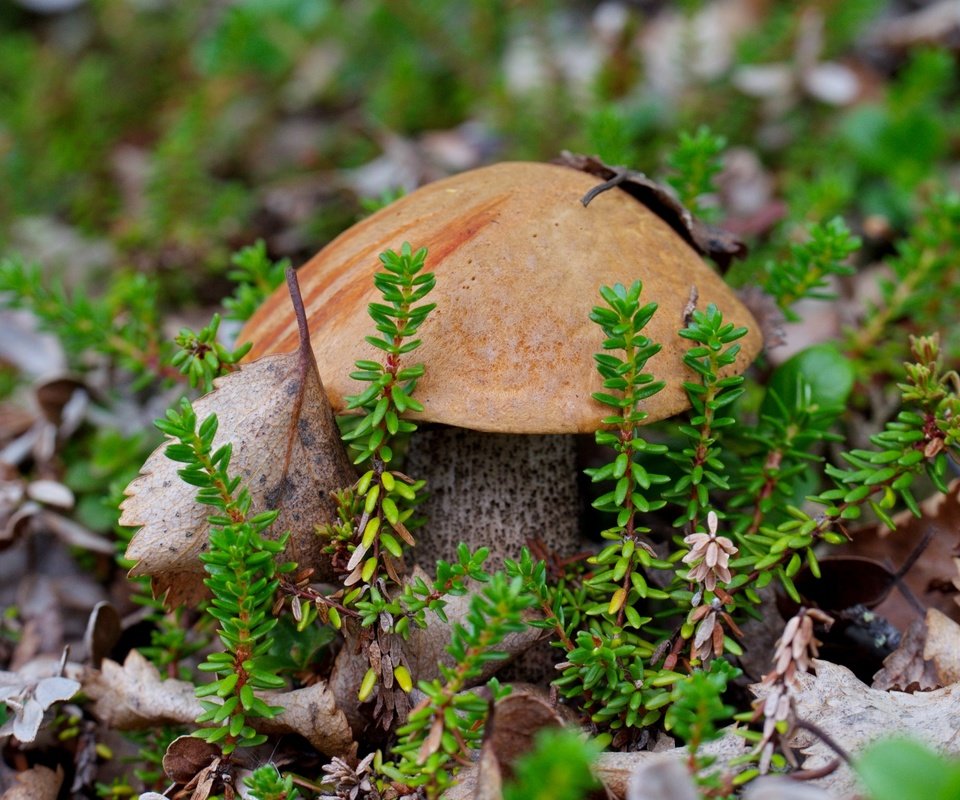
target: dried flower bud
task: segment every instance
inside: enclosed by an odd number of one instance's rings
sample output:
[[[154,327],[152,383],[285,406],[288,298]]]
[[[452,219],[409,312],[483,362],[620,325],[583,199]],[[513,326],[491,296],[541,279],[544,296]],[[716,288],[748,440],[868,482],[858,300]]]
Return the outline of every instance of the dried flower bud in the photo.
[[[710,511],[707,517],[708,533],[698,532],[687,536],[683,541],[692,548],[682,559],[683,563],[693,565],[687,576],[690,581],[704,584],[706,591],[714,591],[718,581],[727,583],[733,578],[728,567],[730,556],[735,555],[738,551],[732,540],[726,537],[717,535],[718,517],[714,511]]]
[[[820,622],[828,626],[833,622],[832,618],[818,609],[801,608],[799,612],[788,621],[780,638],[777,643],[774,655],[774,670],[763,678],[765,684],[771,684],[781,679],[787,682],[795,682],[797,672],[809,672],[812,660],[818,655],[818,648],[821,643],[815,637],[813,631],[814,622]]]

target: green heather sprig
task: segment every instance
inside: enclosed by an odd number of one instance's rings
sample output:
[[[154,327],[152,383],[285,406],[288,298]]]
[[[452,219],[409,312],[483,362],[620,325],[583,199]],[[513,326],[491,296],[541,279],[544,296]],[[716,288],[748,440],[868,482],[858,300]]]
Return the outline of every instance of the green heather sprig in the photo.
[[[234,253],[231,258],[232,269],[227,272],[228,278],[237,284],[232,297],[224,299],[223,304],[227,312],[227,318],[233,320],[246,321],[276,288],[284,282],[285,271],[290,265],[289,259],[284,258],[274,262],[268,257],[265,242],[260,238],[256,243],[243,248]]]
[[[369,304],[369,312],[379,334],[365,337],[367,342],[384,353],[384,361],[360,360],[351,376],[370,385],[360,394],[347,398],[347,409],[361,412],[343,419],[343,437],[354,453],[354,464],[370,464],[353,490],[353,498],[361,512],[354,531],[353,548],[347,568],[346,587],[358,583],[371,584],[384,566],[395,581],[398,572],[389,558],[399,562],[403,554],[403,543],[414,544],[408,529],[423,484],[388,468],[394,457],[393,440],[416,431],[416,424],[401,417],[406,411],[422,411],[422,405],[412,397],[417,381],[424,373],[423,364],[402,365],[403,357],[420,347],[420,340],[413,338],[436,304],[421,302],[435,286],[434,274],[423,271],[427,252],[424,247],[413,253],[409,243],[403,243],[400,253],[388,251],[379,256],[384,270],[375,274],[374,282],[385,302]]]
[[[679,133],[679,141],[667,160],[667,164],[674,172],[665,179],[674,188],[681,203],[694,214],[709,221],[717,214],[716,209],[702,205],[702,198],[714,191],[714,179],[722,168],[722,154],[726,146],[726,137],[715,134],[706,125],[701,125],[694,134],[683,131]]]
[[[419,575],[404,583],[400,592],[391,598],[384,595],[374,585],[370,589],[369,595],[355,604],[363,625],[368,626],[373,624],[381,614],[388,614],[392,622],[391,630],[405,637],[409,634],[411,622],[421,629],[427,626],[425,611],[433,611],[442,621],[447,622],[445,613],[446,597],[464,595],[468,592],[467,581],[471,580],[482,583],[489,582],[490,576],[482,567],[489,553],[489,548],[480,548],[472,554],[464,543],[460,543],[457,550],[458,560],[454,564],[441,560],[437,562],[436,577],[429,584]]]
[[[723,726],[731,721],[736,709],[722,700],[729,682],[741,675],[742,671],[723,659],[714,659],[708,669],[695,671],[675,683],[671,695],[671,703],[665,715],[664,726],[667,731],[683,740],[687,753],[687,766],[703,797],[723,797],[731,794],[736,779],[721,772],[709,772],[710,768],[716,763],[717,757],[702,754],[702,746],[720,737]]]
[[[720,377],[721,371],[734,363],[741,347],[735,342],[746,334],[747,329],[723,322],[723,314],[712,304],[704,311],[694,311],[688,324],[678,335],[697,343],[684,356],[683,363],[700,379],[696,382],[686,381],[683,385],[692,407],[691,417],[680,426],[680,431],[690,442],[678,453],[669,452],[668,457],[682,465],[683,473],[670,490],[663,493],[684,510],[674,524],[678,527],[686,525],[695,528],[710,507],[710,491],[730,490],[725,467],[720,458],[720,449],[716,442],[719,430],[735,425],[736,419],[724,412],[742,393],[743,376]]]
[[[176,337],[175,342],[179,349],[171,358],[171,364],[188,378],[190,385],[208,392],[212,390],[214,379],[237,369],[237,364],[251,349],[253,343],[247,343],[231,350],[218,341],[218,331],[221,319],[219,314],[214,314],[210,323],[197,333],[189,329],[183,328]]]
[[[836,217],[827,222],[810,225],[806,241],[791,245],[789,257],[781,261],[767,265],[767,280],[764,288],[774,298],[788,320],[796,321],[800,318],[791,308],[796,302],[806,297],[825,300],[834,299],[835,295],[828,291],[828,277],[833,276],[849,276],[855,272],[854,268],[846,263],[850,256],[860,248],[861,240],[852,234],[841,217]]]
[[[267,764],[256,769],[250,776],[245,779],[245,783],[250,792],[250,797],[254,800],[296,800],[302,796],[299,791],[293,784],[293,776],[288,774],[285,778],[281,775],[277,768],[271,764]]]
[[[913,362],[904,365],[908,379],[899,385],[907,408],[869,440],[875,449],[855,449],[842,454],[847,467],[828,464],[825,469],[835,486],[809,498],[824,509],[814,516],[792,505],[786,505],[787,520],[775,526],[761,524],[754,534],[736,536],[742,556],[730,563],[739,573],[730,584],[730,591],[742,590],[755,602],[760,602],[756,592],[776,577],[794,601],[801,601],[792,579],[806,560],[815,576],[820,574],[813,548],[820,541],[837,544],[847,541],[846,524],[861,517],[865,508],[871,509],[887,526],[896,527],[890,513],[900,501],[917,516],[921,513],[910,488],[918,477],[925,474],[939,491],[946,492],[947,458],[960,459],[960,382],[955,371],[944,371],[941,365],[938,337],[921,337],[911,339]]]
[[[144,384],[156,377],[180,379],[179,372],[168,364],[172,349],[163,332],[156,283],[141,275],[124,273],[113,280],[104,296],[96,298],[90,297],[79,287],[68,290],[58,277],[45,275],[39,266],[14,258],[0,261],[0,307],[30,310],[42,329],[55,333],[63,346],[72,369],[83,372],[91,367],[90,355],[95,354],[132,373]]]
[[[881,371],[890,374],[907,356],[908,348],[905,335],[895,332],[894,323],[908,317],[914,322],[913,330],[939,331],[945,335],[955,326],[957,304],[960,299],[960,282],[956,255],[960,247],[960,194],[949,193],[936,196],[928,203],[907,237],[898,246],[896,256],[887,260],[892,275],[879,281],[882,298],[868,309],[861,326],[847,332],[845,349],[848,355],[858,360],[862,371],[871,377]]]
[[[631,608],[645,587],[634,585],[640,575],[634,568],[637,561],[654,553],[642,537],[649,529],[638,524],[638,512],[645,514],[663,507],[666,501],[647,497],[651,486],[667,482],[667,476],[648,472],[642,462],[645,457],[663,454],[668,449],[663,445],[649,443],[639,435],[638,428],[649,415],[642,408],[642,402],[662,390],[665,384],[642,371],[646,361],[661,349],[641,332],[656,310],[656,303],[640,306],[641,282],[637,281],[628,289],[620,284],[599,289],[608,306],[595,306],[589,317],[604,331],[603,352],[595,355],[598,370],[603,378],[603,392],[594,393],[593,398],[615,411],[601,420],[605,427],[595,434],[597,444],[612,448],[617,455],[611,463],[585,471],[593,482],[615,480],[613,489],[596,499],[593,504],[597,509],[615,514],[616,525],[602,532],[603,538],[615,542],[603,549],[591,562],[607,568],[589,580],[590,585],[611,593],[606,612],[616,616],[616,625],[622,625],[627,608]]]
[[[597,570],[584,579],[580,588],[569,587],[560,603],[549,603],[539,585],[543,571],[525,569],[522,558],[519,567],[534,594],[567,651],[560,678],[554,682],[566,698],[577,698],[590,713],[593,723],[614,730],[648,725],[657,720],[669,696],[664,684],[654,685],[647,682],[656,674],[645,668],[644,662],[656,648],[642,632],[652,618],[636,611],[645,602],[669,597],[665,592],[647,584],[646,569],[672,569],[671,563],[658,559],[644,536],[650,529],[640,524],[638,516],[662,508],[666,502],[651,495],[651,487],[667,482],[667,476],[649,472],[642,460],[666,453],[666,446],[648,443],[637,430],[647,417],[641,403],[661,390],[664,384],[642,370],[647,360],[661,348],[641,333],[656,310],[656,304],[640,305],[642,285],[638,280],[628,289],[621,285],[600,288],[607,305],[594,307],[590,317],[604,332],[603,352],[595,355],[598,370],[603,378],[603,390],[593,397],[614,411],[602,420],[606,428],[596,433],[597,444],[612,448],[616,456],[609,464],[586,471],[594,482],[614,480],[614,488],[597,499],[593,506],[614,515],[614,525],[600,534],[612,542],[588,562]],[[567,620],[580,619],[580,629],[567,628]]]
[[[426,698],[410,713],[407,723],[397,730],[399,740],[392,750],[397,762],[382,765],[381,771],[390,778],[407,785],[421,787],[428,798],[436,798],[451,785],[459,768],[470,764],[469,750],[479,747],[490,701],[464,689],[481,675],[485,664],[506,658],[506,654],[496,649],[506,635],[524,630],[523,612],[533,604],[532,598],[525,592],[520,578],[509,579],[502,573],[495,573],[483,588],[472,596],[464,624],[454,624],[451,644],[446,648],[455,661],[453,666],[438,664],[442,676],[430,681],[419,681],[418,687]],[[494,700],[506,694],[494,679],[487,683]]]
[[[213,595],[206,612],[219,622],[219,636],[225,651],[211,653],[199,669],[217,676],[215,680],[196,689],[204,709],[196,722],[212,725],[194,732],[197,737],[219,743],[227,756],[237,747],[251,747],[266,741],[266,735],[257,733],[248,720],[252,718],[272,718],[284,709],[267,705],[253,690],[282,688],[286,682],[264,663],[270,644],[269,634],[278,621],[271,613],[280,574],[294,570],[295,564],[277,564],[277,557],[284,551],[288,534],[274,541],[262,535],[277,518],[276,510],[252,514],[250,493],[229,472],[231,445],[212,448],[218,421],[214,414],[199,424],[189,401],[182,400],[179,413],[172,408],[156,425],[162,432],[178,440],[165,449],[166,456],[185,465],[178,473],[184,481],[198,488],[197,502],[211,507],[208,551],[199,555],[209,576],[204,582]]]

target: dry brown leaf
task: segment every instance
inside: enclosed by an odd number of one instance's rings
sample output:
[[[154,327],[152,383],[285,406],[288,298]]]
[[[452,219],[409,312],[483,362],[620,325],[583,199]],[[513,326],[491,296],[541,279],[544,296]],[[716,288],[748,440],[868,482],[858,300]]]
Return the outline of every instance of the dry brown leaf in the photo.
[[[924,691],[941,687],[934,665],[925,659],[923,654],[927,632],[925,621],[919,619],[910,624],[898,648],[884,659],[883,666],[873,677],[872,688],[883,691],[896,690],[902,691],[914,689]]]
[[[101,601],[95,606],[90,615],[84,637],[84,643],[90,664],[95,668],[99,668],[102,662],[119,640],[122,632],[122,623],[116,608],[107,601]]]
[[[487,721],[483,743],[477,765],[471,776],[471,792],[468,796],[475,800],[501,800],[503,780],[513,778],[513,765],[533,748],[536,734],[544,728],[562,726],[563,720],[560,711],[549,699],[549,693],[537,685],[515,684],[512,693],[494,704]]]
[[[105,723],[120,730],[142,729],[162,723],[192,725],[202,710],[191,683],[172,679],[162,680],[156,667],[137,651],[132,649],[122,666],[106,658],[100,670],[88,670],[84,680],[83,690],[95,701],[94,714]],[[317,750],[327,755],[352,756],[357,748],[346,718],[337,708],[333,696],[324,683],[320,682],[311,686],[283,693],[257,693],[268,705],[281,706],[285,710],[273,719],[250,719],[257,731],[280,735],[294,733],[303,736]]]
[[[276,508],[281,513],[271,529],[277,533],[292,532],[285,556],[302,567],[315,567],[320,577],[330,577],[329,557],[322,552],[322,542],[315,533],[314,526],[335,520],[336,508],[330,492],[350,485],[357,479],[343,445],[317,369],[304,318],[298,313],[301,334],[298,352],[261,358],[214,382],[216,389],[193,403],[199,421],[216,412],[220,423],[214,447],[233,442],[230,475],[239,476],[251,494],[253,513]],[[208,508],[195,502],[196,488],[178,478],[179,464],[164,457],[165,444],[150,454],[139,476],[127,487],[120,524],[141,527],[129,545],[125,557],[137,562],[130,576],[150,575],[157,595],[165,594],[169,607],[196,602],[205,596],[204,571],[197,555],[208,547]]]
[[[56,771],[41,765],[37,765],[16,775],[14,782],[3,794],[0,800],[56,800],[64,777],[62,768],[58,766]]]
[[[872,741],[905,730],[945,755],[960,755],[960,740],[957,736],[956,720],[960,714],[960,683],[937,690],[910,694],[896,691],[886,692],[872,689],[861,682],[847,668],[825,661],[814,661],[817,675],[801,674],[797,676],[799,686],[794,695],[798,718],[812,723],[827,732],[851,755],[856,756]],[[802,766],[807,770],[818,770],[837,759],[834,751],[810,733],[802,730],[790,744],[807,756]],[[849,767],[842,765],[835,772],[814,782],[838,797],[852,796],[858,791],[854,774]],[[766,688],[755,686],[753,690],[763,697]]]
[[[482,746],[477,764],[474,773],[475,779],[469,796],[474,800],[502,800],[503,776],[500,763],[495,752],[491,741],[487,740]]]
[[[485,734],[504,776],[512,777],[514,762],[533,748],[535,735],[541,730],[548,727],[560,727],[564,721],[556,706],[548,701],[548,693],[536,686],[514,686],[512,693],[495,704]]]
[[[136,650],[131,650],[122,665],[109,659],[104,659],[100,670],[89,670],[83,682],[83,689],[95,702],[93,713],[104,722],[121,730],[135,730],[163,724],[191,724],[203,710],[190,682],[175,680],[162,680],[156,667]]]
[[[222,755],[221,749],[216,745],[193,736],[185,735],[179,737],[170,743],[163,757],[162,764],[164,772],[171,781],[180,784],[187,784],[202,770],[207,767],[216,759]]]

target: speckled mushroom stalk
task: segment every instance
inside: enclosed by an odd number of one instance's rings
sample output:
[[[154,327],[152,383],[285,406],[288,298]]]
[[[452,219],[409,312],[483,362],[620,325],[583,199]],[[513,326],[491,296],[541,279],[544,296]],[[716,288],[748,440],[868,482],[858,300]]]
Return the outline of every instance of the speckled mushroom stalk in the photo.
[[[648,423],[674,415],[688,406],[682,383],[690,377],[681,360],[688,344],[678,336],[693,286],[702,307],[715,302],[730,322],[750,328],[732,372],[742,372],[759,351],[762,341],[755,321],[722,280],[666,221],[620,188],[600,193],[585,207],[580,199],[599,184],[598,178],[565,166],[530,163],[502,163],[432,183],[393,203],[340,235],[299,271],[318,367],[334,408],[343,408],[343,397],[358,392],[360,384],[348,378],[356,360],[378,357],[364,339],[370,328],[367,305],[380,299],[373,283],[379,253],[408,243],[428,247],[427,268],[437,276],[430,300],[437,305],[418,333],[423,343],[414,356],[426,366],[415,395],[425,408],[418,419],[450,427],[417,431],[405,471],[428,479],[430,527],[418,530],[417,560],[424,565],[452,556],[455,543],[491,547],[496,562],[515,556],[529,537],[543,539],[548,548],[566,555],[577,549],[578,500],[573,438],[553,434],[594,433],[607,411],[590,396],[602,387],[593,359],[604,337],[588,316],[599,299],[599,286],[643,280],[643,300],[660,304],[644,333],[663,348],[646,366],[667,388],[647,401]],[[255,343],[250,357],[295,349],[296,327],[284,297],[278,293],[262,306],[239,335]]]
[[[522,547],[536,540],[548,545],[551,552],[561,556],[573,555],[579,548],[580,503],[576,463],[576,440],[572,435],[487,433],[442,426],[419,431],[411,441],[406,469],[409,473],[426,479],[430,496],[421,508],[429,523],[417,531],[416,560],[427,568],[431,559],[453,560],[460,540],[475,548],[485,545],[491,549],[488,567],[501,567],[504,558],[517,558]]]

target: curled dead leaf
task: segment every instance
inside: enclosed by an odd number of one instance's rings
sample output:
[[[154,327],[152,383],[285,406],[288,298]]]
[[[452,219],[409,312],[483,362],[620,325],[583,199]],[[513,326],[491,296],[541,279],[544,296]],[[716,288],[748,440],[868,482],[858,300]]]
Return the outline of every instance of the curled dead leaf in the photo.
[[[925,621],[919,619],[910,624],[901,640],[899,647],[884,659],[883,666],[874,676],[871,684],[872,688],[885,691],[894,689],[900,691],[917,690],[924,691],[941,687],[933,664],[924,658],[924,646],[927,633]]]
[[[161,724],[192,725],[202,709],[192,683],[172,679],[162,680],[157,668],[137,651],[132,650],[122,665],[108,659],[104,660],[100,670],[88,670],[83,681],[84,691],[95,701],[93,711],[96,716],[108,725],[123,730],[143,729]],[[347,719],[336,706],[333,695],[324,683],[319,682],[310,686],[286,692],[257,694],[269,705],[281,707],[285,710],[273,719],[250,719],[251,724],[259,731],[269,734],[297,734],[303,737],[318,751],[328,755],[351,756],[357,751]]]
[[[595,192],[606,186],[617,186],[648,207],[666,222],[700,254],[709,256],[724,270],[732,259],[745,257],[747,249],[744,243],[731,233],[703,222],[695,217],[662,185],[650,179],[643,173],[620,167],[612,167],[593,157],[565,152],[555,162],[583,171],[602,179],[605,183],[598,186]],[[589,195],[583,199],[585,206],[593,196]]]
[[[162,761],[163,770],[169,779],[179,784],[187,784],[203,769],[210,765],[214,759],[218,758],[221,754],[220,748],[216,745],[190,735],[185,735],[177,738],[168,746]]]
[[[240,477],[251,495],[253,514],[277,508],[281,513],[271,529],[277,534],[291,531],[286,557],[296,561],[301,568],[312,567],[319,578],[330,577],[329,556],[323,553],[323,544],[314,527],[336,519],[336,505],[330,493],[354,483],[356,476],[345,451],[313,356],[305,319],[301,319],[299,348],[297,352],[261,358],[214,382],[215,390],[193,403],[199,421],[215,413],[220,421],[214,447],[232,442],[231,474]],[[203,567],[197,556],[208,547],[208,508],[195,502],[196,488],[177,477],[178,464],[166,458],[163,445],[149,456],[139,476],[127,487],[120,524],[140,528],[127,549],[126,557],[136,562],[130,576],[150,575],[157,595],[165,594],[169,607],[196,602],[206,595]]]

